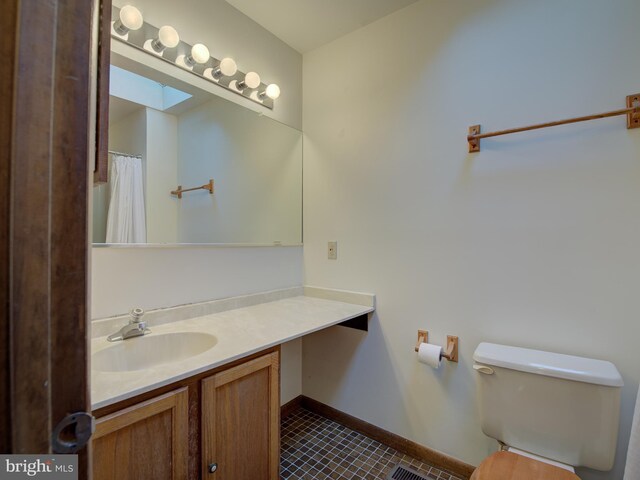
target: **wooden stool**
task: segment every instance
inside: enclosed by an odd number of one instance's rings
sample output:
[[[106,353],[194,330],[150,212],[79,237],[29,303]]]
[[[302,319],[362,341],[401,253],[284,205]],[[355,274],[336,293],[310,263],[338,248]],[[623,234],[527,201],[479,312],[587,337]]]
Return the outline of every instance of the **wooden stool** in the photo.
[[[567,470],[507,451],[499,451],[486,458],[474,472],[470,480],[580,480],[578,476]]]

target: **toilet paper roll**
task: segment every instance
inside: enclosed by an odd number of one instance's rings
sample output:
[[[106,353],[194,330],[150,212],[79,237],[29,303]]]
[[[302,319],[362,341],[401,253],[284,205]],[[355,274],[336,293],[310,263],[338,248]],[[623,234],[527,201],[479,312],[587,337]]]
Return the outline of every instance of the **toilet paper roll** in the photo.
[[[441,357],[442,347],[440,346],[426,343],[422,343],[419,348],[418,355],[418,359],[420,362],[430,366],[436,369],[440,366],[441,362]]]

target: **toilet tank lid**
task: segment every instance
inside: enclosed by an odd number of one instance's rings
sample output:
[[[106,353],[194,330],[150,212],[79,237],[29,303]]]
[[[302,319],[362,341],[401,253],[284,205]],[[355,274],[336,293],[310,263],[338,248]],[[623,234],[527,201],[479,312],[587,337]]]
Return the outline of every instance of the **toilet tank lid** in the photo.
[[[614,364],[607,361],[523,348],[483,342],[479,344],[474,353],[473,357],[476,362],[499,367],[547,376],[612,387],[622,387],[624,384],[621,376]]]

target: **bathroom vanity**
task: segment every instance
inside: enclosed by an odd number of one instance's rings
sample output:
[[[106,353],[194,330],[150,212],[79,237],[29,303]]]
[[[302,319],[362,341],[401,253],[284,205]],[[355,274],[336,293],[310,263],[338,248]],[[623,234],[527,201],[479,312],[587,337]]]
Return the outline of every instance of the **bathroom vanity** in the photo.
[[[370,295],[310,288],[295,288],[286,290],[149,312],[150,334],[118,342],[107,342],[105,334],[126,323],[126,316],[94,321],[94,338],[92,342],[92,397],[96,428],[93,438],[94,478],[101,479],[178,478],[279,479],[280,405],[280,344],[328,327],[368,316],[374,309],[374,296]]]
[[[134,479],[147,478],[162,479],[203,478],[216,473],[218,478],[264,478],[277,479],[279,474],[279,349],[277,347],[223,367],[217,368],[99,410],[94,413],[97,418],[93,443],[94,479]]]

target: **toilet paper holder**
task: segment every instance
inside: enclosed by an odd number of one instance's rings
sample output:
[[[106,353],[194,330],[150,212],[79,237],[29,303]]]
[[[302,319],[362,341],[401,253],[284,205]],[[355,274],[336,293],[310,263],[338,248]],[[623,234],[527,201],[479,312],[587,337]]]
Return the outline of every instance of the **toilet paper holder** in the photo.
[[[453,362],[458,362],[458,340],[459,340],[457,336],[447,335],[447,345],[445,349],[444,348],[441,354],[441,357]],[[415,347],[415,351],[418,352],[421,343],[428,343],[428,331],[424,330],[418,330],[418,337],[417,342]]]

